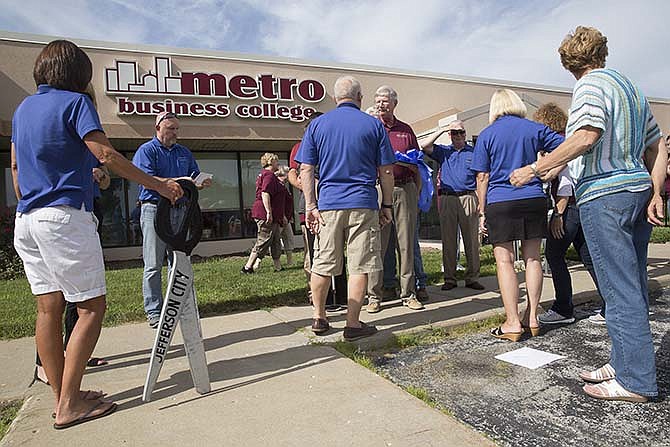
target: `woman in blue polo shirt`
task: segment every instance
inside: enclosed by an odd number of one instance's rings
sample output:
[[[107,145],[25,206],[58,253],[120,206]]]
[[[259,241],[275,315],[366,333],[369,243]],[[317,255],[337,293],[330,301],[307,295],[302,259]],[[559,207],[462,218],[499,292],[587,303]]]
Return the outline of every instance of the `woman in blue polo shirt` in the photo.
[[[480,214],[480,230],[488,232],[489,241],[493,244],[499,285],[506,313],[506,321],[490,332],[494,337],[515,341],[519,341],[526,327],[534,336],[540,333],[536,314],[542,288],[542,270],[540,258],[540,244],[547,232],[547,201],[540,179],[535,179],[523,187],[513,187],[508,178],[514,169],[536,162],[539,151],[551,151],[563,141],[563,137],[541,124],[525,119],[527,109],[517,94],[510,90],[496,90],[492,97],[489,114],[490,125],[479,135],[475,146],[471,169],[477,173],[477,190]],[[520,239],[526,268],[526,284],[528,295],[528,304],[522,321],[518,315],[518,282],[514,267],[514,251],[513,242]]]
[[[33,73],[38,93],[26,98],[18,107],[13,117],[11,147],[13,183],[18,200],[16,219],[14,245],[23,262],[26,275],[37,302],[36,343],[47,377],[56,397],[54,429],[63,429],[110,414],[116,409],[116,404],[102,400],[100,393],[80,391],[83,372],[97,341],[106,307],[105,298],[106,290],[102,252],[93,214],[93,181],[91,173],[90,152],[102,163],[121,176],[156,190],[173,201],[184,195],[176,182],[151,177],[133,166],[124,156],[114,150],[104,134],[96,111],[90,99],[84,92],[92,77],[92,64],[87,55],[72,42],[57,40],[47,45],[36,58]],[[79,316],[67,347],[67,357],[63,353],[62,317],[66,301],[76,303]]]

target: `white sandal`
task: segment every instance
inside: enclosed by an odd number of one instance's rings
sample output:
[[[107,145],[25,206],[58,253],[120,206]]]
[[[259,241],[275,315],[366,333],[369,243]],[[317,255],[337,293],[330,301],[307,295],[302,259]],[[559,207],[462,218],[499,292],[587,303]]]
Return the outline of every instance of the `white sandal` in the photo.
[[[593,371],[583,371],[579,373],[579,377],[583,380],[587,382],[594,383],[600,383],[606,381],[611,380],[615,378],[615,371],[613,367],[608,363],[602,367],[597,369]]]
[[[648,402],[649,398],[628,391],[621,386],[616,380],[612,379],[598,384],[588,384],[583,387],[584,392],[591,397],[602,400],[623,401],[637,403],[644,403]]]

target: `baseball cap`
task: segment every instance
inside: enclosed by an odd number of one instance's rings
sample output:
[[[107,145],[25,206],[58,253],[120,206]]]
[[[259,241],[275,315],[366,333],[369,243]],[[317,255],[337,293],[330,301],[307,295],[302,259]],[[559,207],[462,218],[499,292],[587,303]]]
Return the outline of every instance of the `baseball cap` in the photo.
[[[448,131],[455,130],[460,130],[465,131],[465,129],[461,120],[457,120],[453,121],[447,125],[447,129]]]

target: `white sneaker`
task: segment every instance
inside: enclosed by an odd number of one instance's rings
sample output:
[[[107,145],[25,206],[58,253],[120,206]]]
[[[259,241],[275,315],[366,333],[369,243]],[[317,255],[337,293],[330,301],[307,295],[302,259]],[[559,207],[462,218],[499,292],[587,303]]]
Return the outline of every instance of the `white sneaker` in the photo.
[[[465,271],[466,269],[463,265],[459,264],[457,264],[456,269],[458,271]]]
[[[261,263],[262,259],[261,258],[257,258],[254,262],[253,267],[252,265],[252,270],[255,271],[259,270]]]
[[[597,314],[588,317],[589,322],[590,322],[597,325],[606,325],[606,321],[604,317],[599,313],[595,313]]]

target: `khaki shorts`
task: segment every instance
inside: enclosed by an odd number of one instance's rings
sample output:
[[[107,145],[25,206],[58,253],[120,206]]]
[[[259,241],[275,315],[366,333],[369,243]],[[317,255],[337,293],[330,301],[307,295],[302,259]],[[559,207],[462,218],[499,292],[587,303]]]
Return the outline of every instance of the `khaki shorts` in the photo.
[[[365,274],[382,270],[381,249],[381,234],[379,226],[379,214],[377,210],[365,209],[350,209],[348,210],[338,210],[322,211],[321,215],[326,224],[320,227],[320,232],[316,236],[314,246],[314,259],[311,271],[322,276],[336,276],[342,273],[345,241],[348,261],[347,270],[350,275],[357,274]]]
[[[25,272],[33,294],[38,295],[61,291],[68,302],[80,302],[101,296],[106,294],[105,273],[102,249],[97,231],[97,220],[93,213],[66,206],[58,206],[33,209],[27,213],[16,213],[14,243],[17,252],[23,261]]]

